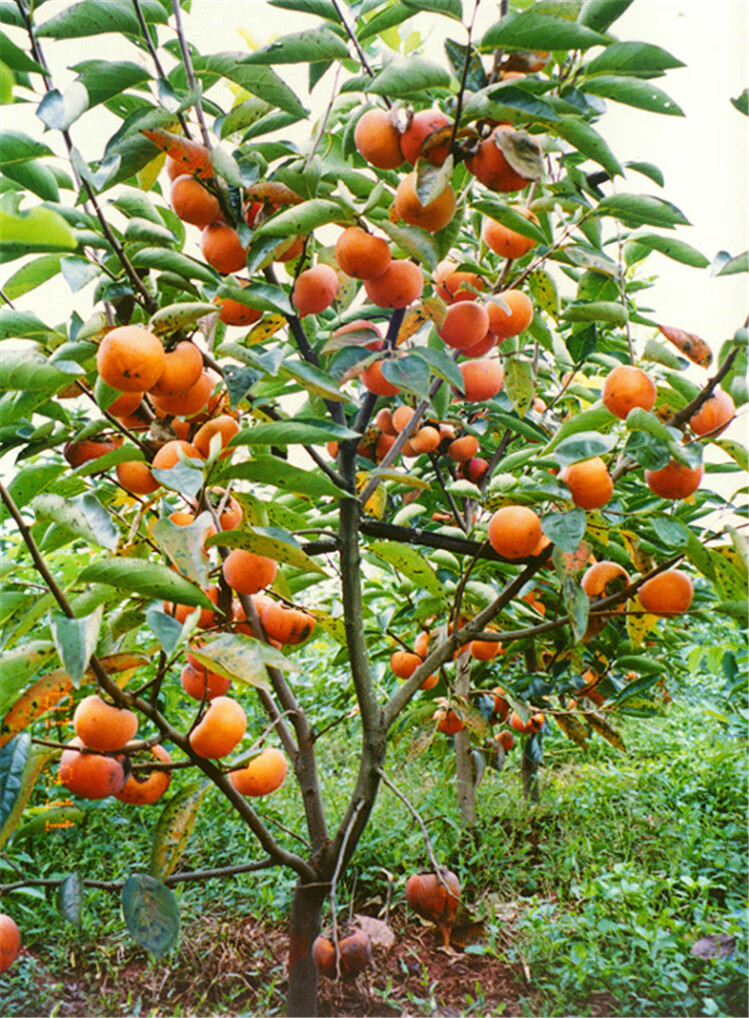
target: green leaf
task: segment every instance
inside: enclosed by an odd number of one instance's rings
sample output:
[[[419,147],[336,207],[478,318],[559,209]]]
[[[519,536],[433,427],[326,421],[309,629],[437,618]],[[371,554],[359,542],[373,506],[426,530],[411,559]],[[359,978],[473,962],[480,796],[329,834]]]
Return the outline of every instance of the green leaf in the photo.
[[[129,89],[151,79],[152,75],[144,68],[130,61],[112,61],[95,59],[82,62],[71,68],[78,73],[78,80],[85,88],[88,95],[88,109],[101,104]]]
[[[67,39],[78,39],[104,33],[120,33],[137,37],[141,36],[141,28],[133,7],[127,0],[107,0],[107,4],[102,4],[97,0],[81,0],[77,3],[70,5],[37,27],[36,34],[40,37],[47,37],[58,40]],[[167,14],[163,6],[156,0],[140,0],[147,22],[167,23]]]
[[[626,325],[628,318],[626,308],[616,301],[590,301],[579,303],[571,303],[566,306],[561,316],[565,320],[573,322],[605,321],[621,327]]]
[[[414,55],[406,57],[397,56],[367,84],[366,91],[378,95],[401,98],[416,94],[427,89],[449,87],[451,79],[449,73],[441,66]]]
[[[713,440],[714,444],[720,448],[740,466],[745,471],[749,470],[749,456],[745,447],[738,442],[731,440],[722,438]]]
[[[269,0],[269,6],[292,11],[296,13],[308,13],[331,21],[337,24],[341,24],[341,17],[332,0]]]
[[[82,570],[78,578],[81,583],[99,583],[106,584],[147,597],[214,610],[215,606],[207,597],[201,589],[165,565],[142,560],[120,557],[114,557],[94,562]]]
[[[468,92],[476,92],[488,86],[488,79],[479,55],[472,45],[468,70],[466,78],[466,88]],[[466,46],[451,39],[446,39],[444,45],[445,50],[456,78],[460,79],[463,73],[466,57]]]
[[[205,302],[186,302],[169,305],[158,310],[151,318],[148,325],[149,330],[159,336],[166,336],[197,324],[204,317],[219,313],[219,309],[216,304]]]
[[[670,547],[680,548],[686,548],[689,540],[690,533],[689,529],[673,517],[654,515],[650,518],[650,522],[656,535],[662,542]]]
[[[584,92],[604,97],[623,104],[661,114],[684,116],[683,110],[664,92],[650,83],[637,78],[614,75],[600,75],[581,82],[581,87]]]
[[[628,8],[634,0],[585,0],[581,8],[577,19],[578,23],[598,32],[605,32],[615,20],[616,21]]]
[[[585,50],[593,46],[607,45],[607,38],[583,24],[572,22],[560,17],[535,11],[532,8],[521,13],[509,13],[489,29],[482,38],[480,48],[484,51],[490,51],[499,48],[529,50],[559,50],[578,49]]]
[[[173,616],[169,615],[161,608],[153,607],[146,611],[146,621],[150,629],[156,636],[166,654],[171,656],[181,641],[186,628],[191,626],[190,618],[183,624],[179,623]]]
[[[45,144],[17,130],[2,130],[0,134],[0,166],[5,171],[9,166],[46,156],[54,156],[53,151]]]
[[[52,278],[60,272],[60,266],[61,256],[57,254],[47,254],[28,262],[15,272],[7,281],[3,289],[9,300],[13,301],[31,291],[40,285]]]
[[[15,474],[7,486],[14,503],[20,510],[61,475],[67,471],[67,467],[56,464],[44,464],[38,463],[26,465]],[[9,518],[9,512],[4,503],[0,507],[0,524]]]
[[[691,225],[681,211],[671,203],[653,196],[629,194],[617,194],[604,197],[599,203],[594,214],[611,216],[623,222],[626,226],[635,227],[643,225],[650,225],[669,228],[679,225]]]
[[[192,782],[182,788],[169,799],[159,816],[154,829],[149,872],[152,878],[164,880],[173,872],[185,851],[196,820],[198,810],[209,786],[208,782]]]
[[[627,74],[652,73],[656,74],[666,70],[686,66],[661,47],[646,43],[634,42],[617,42],[607,46],[605,50],[584,67],[584,74],[589,75],[607,73],[623,73]]]
[[[279,528],[258,527],[243,525],[241,530],[223,531],[208,538],[205,543],[206,547],[215,546],[223,546],[233,548],[241,548],[256,554],[270,558],[279,563],[283,562],[309,573],[327,575],[317,562],[305,553],[291,534]]]
[[[2,849],[15,831],[24,813],[25,808],[34,790],[37,780],[56,752],[45,747],[34,746],[31,750],[26,761],[21,777],[18,792],[7,817],[0,827],[0,849]],[[5,801],[3,796],[0,801]]]
[[[457,365],[450,355],[441,350],[433,350],[428,347],[419,347],[412,350],[410,358],[421,358],[430,366],[431,372],[455,387],[459,392],[463,392],[464,386],[463,377]]]
[[[180,920],[179,907],[174,893],[162,883],[152,877],[141,874],[132,874],[127,880],[123,888],[122,899],[123,914],[129,931],[134,940],[157,958],[162,956],[176,944],[178,938]]]
[[[63,527],[70,533],[92,545],[112,550],[117,547],[119,535],[108,512],[93,494],[87,492],[73,498],[68,498],[52,493],[42,493],[35,498],[31,504],[38,519],[51,521]]]
[[[381,34],[414,16],[416,12],[401,1],[381,6],[367,22],[359,27],[356,34],[360,43],[364,43],[368,39]],[[365,12],[363,10],[358,16],[362,17]]]
[[[560,301],[557,286],[553,276],[544,269],[538,268],[530,275],[528,280],[531,296],[536,304],[554,318],[558,317],[560,308]]]
[[[30,161],[19,164],[13,164],[3,169],[4,175],[12,180],[21,187],[37,195],[47,202],[59,202],[59,189],[56,176],[49,168],[37,161]]]
[[[241,60],[242,64],[266,64],[270,65],[302,63],[309,63],[330,60],[343,60],[349,56],[348,47],[338,34],[326,26],[281,36],[266,46],[253,52]]]
[[[11,814],[22,789],[24,772],[31,748],[31,735],[25,731],[9,741],[0,751],[0,829],[2,829]]]
[[[402,0],[404,5],[416,11],[424,11],[437,14],[440,14],[462,23],[463,12],[461,0]]]
[[[422,552],[408,545],[393,541],[376,541],[368,544],[367,551],[376,556],[412,581],[418,588],[434,596],[442,597],[444,592],[438,577],[424,557]]]
[[[739,96],[730,99],[731,104],[740,112],[749,117],[749,91],[746,87]]]
[[[63,218],[53,210],[38,207],[28,211],[17,214],[0,209],[0,252],[3,260],[34,252],[45,251],[75,251],[78,247],[78,243],[71,228]]]
[[[52,613],[50,617],[50,626],[52,637],[63,667],[75,687],[79,687],[82,678],[89,665],[90,659],[97,645],[103,614],[103,605],[101,605],[91,614],[82,618],[70,618],[58,613]]]
[[[4,32],[0,32],[0,52],[4,64],[9,68],[13,70],[29,73],[35,73],[44,74],[44,68],[35,60],[30,57],[25,51],[13,43],[10,39]]]
[[[709,259],[696,249],[687,243],[676,239],[655,234],[638,235],[630,238],[630,242],[658,251],[673,260],[697,268],[704,268],[710,265]]]
[[[635,161],[629,161],[624,164],[627,168],[632,169],[647,177],[662,187],[664,184],[664,179],[662,171],[655,165],[647,162]]]
[[[188,279],[198,279],[204,282],[216,283],[216,274],[205,265],[191,258],[176,252],[162,248],[148,247],[132,253],[129,258],[135,268],[149,268],[171,272]]]
[[[651,412],[646,411],[639,407],[635,407],[628,413],[625,423],[628,431],[643,431],[665,442],[672,442],[678,434],[674,429],[670,429]]]
[[[57,890],[55,898],[56,907],[60,915],[79,930],[82,926],[83,885],[78,872],[72,872],[62,881]]]
[[[262,445],[285,446],[296,444],[323,445],[332,440],[360,439],[361,435],[353,430],[323,419],[317,420],[301,418],[291,418],[280,421],[257,424],[249,428],[242,429],[231,441],[231,447],[243,445]]]
[[[279,374],[289,377],[298,382],[302,389],[323,399],[336,402],[344,402],[348,400],[347,395],[341,391],[334,378],[316,366],[297,358],[284,361],[279,370]]]
[[[15,836],[14,847],[29,838],[43,837],[48,839],[50,830],[57,828],[65,828],[81,821],[85,815],[80,808],[73,806],[61,806],[57,807],[44,807],[42,812],[37,815],[18,829]]]
[[[179,573],[203,587],[207,586],[209,581],[208,562],[204,550],[204,544],[206,533],[212,525],[212,518],[210,513],[206,511],[199,514],[191,524],[178,526],[167,517],[157,520],[151,531],[152,535],[178,569]]]
[[[2,684],[0,684],[0,713],[4,716],[8,708],[15,700],[28,681],[44,666],[50,663],[56,653],[53,642],[46,640],[33,640],[20,647],[4,651],[2,666]]]
[[[545,535],[560,549],[571,554],[575,553],[584,535],[587,523],[585,511],[579,508],[575,508],[566,512],[554,512],[545,514],[542,518],[542,528]]]
[[[278,213],[265,221],[257,228],[256,235],[261,236],[271,235],[281,237],[306,235],[318,227],[332,222],[345,223],[353,221],[351,213],[334,202],[321,199],[312,199]]]
[[[378,222],[379,228],[385,233],[404,251],[426,267],[427,269],[432,270],[440,260],[440,250],[438,242],[433,235],[419,227],[411,226],[405,228],[387,220]]]
[[[561,468],[569,465],[595,457],[599,457],[611,451],[617,443],[618,439],[617,435],[603,435],[596,432],[582,432],[564,439],[558,444],[553,452],[554,458]]]
[[[260,484],[268,484],[280,490],[316,499],[323,497],[340,497],[342,493],[328,478],[317,469],[307,471],[276,457],[262,456],[245,463],[231,465],[226,475],[226,479],[235,479],[246,480]]]
[[[175,243],[175,237],[172,231],[162,225],[158,225],[145,218],[135,217],[128,220],[124,236],[127,243],[139,243],[155,245],[171,245]]]
[[[384,360],[382,367],[382,374],[388,381],[402,389],[412,392],[423,398],[428,397],[430,372],[428,365],[422,357],[409,355],[395,359]]]
[[[8,105],[13,103],[14,99],[13,94],[13,90],[15,83],[15,78],[12,70],[4,62],[0,60],[0,105]]]
[[[308,112],[294,92],[270,66],[244,64],[247,53],[241,51],[212,54],[206,57],[196,57],[194,63],[196,73],[202,76],[225,77],[239,85],[251,94],[300,119],[308,116]]]
[[[611,176],[624,176],[624,172],[619,162],[602,136],[583,120],[578,117],[570,115],[562,115],[554,126],[555,131],[578,151],[589,158],[603,166]]]
[[[729,256],[727,260],[721,264],[720,270],[713,273],[717,276],[725,276],[749,271],[749,252],[746,251],[732,258]]]

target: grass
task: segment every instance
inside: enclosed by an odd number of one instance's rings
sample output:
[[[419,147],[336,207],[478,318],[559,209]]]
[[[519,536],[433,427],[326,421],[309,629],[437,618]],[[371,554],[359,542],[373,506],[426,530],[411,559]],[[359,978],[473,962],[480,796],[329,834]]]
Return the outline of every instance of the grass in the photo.
[[[485,941],[470,950],[529,967],[533,990],[520,998],[520,1006],[527,1015],[588,1014],[602,992],[612,1013],[624,1015],[737,1015],[746,1013],[746,806],[745,741],[734,737],[698,703],[687,701],[672,705],[664,717],[621,722],[629,753],[622,755],[597,738],[584,755],[554,730],[547,737],[540,803],[533,806],[522,801],[517,750],[503,773],[488,772],[479,789],[480,828],[473,838],[461,833],[452,785],[452,756],[446,739],[415,762],[398,746],[388,762],[388,773],[417,807],[426,822],[438,857],[457,871],[476,910],[484,916]],[[57,914],[51,892],[29,887],[6,899],[37,959],[21,959],[2,980],[7,1015],[52,1014],[73,956],[104,972],[121,967],[131,948],[116,895],[86,890],[81,931],[69,925]],[[84,829],[59,832],[11,854],[16,864],[36,875],[60,876],[74,869],[88,877],[112,880],[146,868],[158,810],[129,809],[113,803],[89,804]],[[419,828],[389,790],[383,788],[366,835],[340,888],[339,905],[384,902],[390,872],[394,903],[401,902],[405,875],[428,864]],[[210,917],[266,917],[270,923],[285,922],[293,880],[288,873],[265,871],[226,881],[181,885],[178,891],[183,927]],[[201,810],[182,865],[188,868],[225,865],[259,855],[251,837],[211,794]],[[353,776],[352,733],[336,729],[322,770],[327,800],[339,815]],[[268,815],[285,827],[299,829],[298,791],[290,784],[267,802]],[[690,955],[695,940],[717,932],[735,937],[736,949],[730,958],[704,960]],[[201,1001],[201,1013],[229,1012],[239,990],[227,972],[219,996]],[[146,1010],[147,1002],[116,1003],[117,981],[101,998],[97,1013]],[[482,1013],[481,986],[466,986],[461,1013]],[[176,978],[181,962],[174,953],[163,960]],[[13,878],[7,863],[0,859],[0,880]],[[35,975],[35,962],[42,962],[44,980]]]

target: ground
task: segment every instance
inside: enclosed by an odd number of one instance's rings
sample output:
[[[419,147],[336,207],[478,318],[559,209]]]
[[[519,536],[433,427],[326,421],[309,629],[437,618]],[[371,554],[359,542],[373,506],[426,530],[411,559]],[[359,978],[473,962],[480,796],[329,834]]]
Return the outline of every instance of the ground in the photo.
[[[252,1015],[284,1013],[286,933],[282,928],[251,919],[206,917],[182,931],[178,960],[171,955],[166,963],[150,960],[145,952],[124,941],[116,945],[96,944],[71,952],[69,971],[62,984],[47,973],[44,956],[30,948],[23,952],[36,963],[26,966],[32,983],[24,1005],[37,1004],[32,1013],[74,1018],[87,1015]],[[318,1007],[321,1016],[403,1016],[445,1018],[471,1013],[516,1016],[528,1013],[521,1000],[532,1008],[535,994],[531,973],[523,962],[511,963],[489,953],[480,953],[487,939],[480,923],[454,931],[450,954],[445,950],[435,929],[399,912],[388,920],[395,942],[390,950],[375,945],[373,971],[350,984],[321,978]],[[591,1017],[616,1014],[616,1002],[604,992],[592,995],[587,1012]],[[500,955],[512,939],[511,922],[503,936],[508,943],[493,948]]]

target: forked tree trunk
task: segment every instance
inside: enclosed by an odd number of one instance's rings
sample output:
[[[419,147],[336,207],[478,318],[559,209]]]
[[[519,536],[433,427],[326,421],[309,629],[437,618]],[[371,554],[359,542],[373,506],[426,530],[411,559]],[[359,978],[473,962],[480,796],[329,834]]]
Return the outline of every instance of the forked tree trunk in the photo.
[[[325,887],[297,884],[293,895],[290,917],[288,976],[289,981],[286,1012],[289,1018],[313,1018],[317,1013],[317,973],[311,955],[311,947],[321,928],[321,911],[325,896]]]

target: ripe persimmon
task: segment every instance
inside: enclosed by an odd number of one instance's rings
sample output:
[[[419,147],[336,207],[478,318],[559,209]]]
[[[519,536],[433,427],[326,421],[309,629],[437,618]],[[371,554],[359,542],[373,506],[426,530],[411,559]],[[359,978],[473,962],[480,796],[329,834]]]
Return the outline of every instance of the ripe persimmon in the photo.
[[[415,412],[413,408],[404,404],[397,407],[392,413],[392,425],[395,433],[399,433],[405,429]]]
[[[440,337],[451,348],[462,351],[475,345],[484,339],[489,329],[489,317],[486,309],[474,301],[460,301],[448,307],[442,324],[437,330]]]
[[[271,584],[276,576],[277,564],[273,559],[252,553],[244,549],[234,548],[223,561],[222,570],[224,578],[228,586],[238,593],[248,595],[257,593]]]
[[[500,722],[504,722],[508,717],[510,710],[510,705],[507,699],[505,690],[502,687],[498,686],[490,690],[494,700],[492,714],[493,719],[497,718]]]
[[[481,402],[493,398],[501,391],[504,378],[504,372],[499,360],[477,359],[459,365],[459,369],[463,378],[464,390],[463,399],[470,402]]]
[[[123,748],[134,736],[138,728],[138,717],[133,711],[108,704],[97,694],[92,694],[80,701],[74,713],[73,721],[76,734],[86,747],[103,752],[112,752]]]
[[[391,248],[385,239],[374,236],[361,228],[354,226],[344,230],[337,239],[335,246],[335,256],[338,266],[346,275],[363,280],[377,278],[387,269],[392,259]]]
[[[672,459],[666,466],[658,470],[645,470],[645,480],[647,485],[653,493],[664,499],[674,500],[687,497],[692,494],[698,489],[705,471],[701,464],[695,468],[691,468],[677,461]]]
[[[416,112],[400,138],[401,151],[406,161],[414,165],[420,156],[436,167],[442,166],[448,156],[450,137],[445,129],[452,128],[452,121],[441,110],[428,109]]]
[[[125,418],[130,416],[135,413],[141,404],[142,400],[142,393],[137,391],[132,392],[123,392],[106,408],[107,412],[113,416],[120,418]]]
[[[400,219],[409,224],[418,226],[433,234],[445,227],[453,218],[456,208],[455,194],[451,186],[447,185],[440,194],[425,205],[421,203],[416,191],[414,172],[402,178],[396,190],[394,202],[394,209]]]
[[[224,222],[215,221],[204,228],[202,232],[200,246],[204,259],[221,274],[228,274],[238,272],[245,267],[248,248],[243,246],[235,229]]]
[[[515,741],[514,735],[509,730],[505,730],[497,734],[496,741],[503,748],[505,752],[509,752],[514,747]]]
[[[216,759],[226,756],[239,744],[245,734],[247,723],[245,711],[237,701],[227,696],[218,696],[211,701],[202,719],[189,734],[189,743],[194,753],[202,758]]]
[[[182,624],[186,621],[187,617],[195,610],[195,606],[180,604],[173,605],[171,602],[164,602],[165,611],[169,614],[173,614],[174,618]],[[216,614],[214,611],[201,607],[197,625],[202,629],[212,628],[216,622]],[[203,588],[203,592],[214,605],[218,605],[219,589],[217,586],[211,586]]]
[[[175,178],[172,183],[170,197],[172,209],[181,221],[203,228],[220,219],[221,213],[220,205],[216,196],[190,175],[182,175]]]
[[[461,356],[468,358],[479,358],[483,357],[498,345],[497,337],[489,330],[484,337],[477,343],[467,348],[461,350]]]
[[[354,132],[354,141],[356,149],[369,164],[381,169],[396,169],[404,162],[401,147],[401,136],[387,113],[380,109],[369,109],[358,119]]]
[[[96,753],[81,752],[84,746],[81,738],[77,737],[68,743],[60,758],[59,775],[60,783],[73,793],[87,799],[102,799],[114,794],[122,788],[125,782],[125,773],[121,763],[117,758]]]
[[[721,389],[716,389],[713,393],[692,416],[689,420],[689,426],[695,435],[717,437],[728,427],[735,414],[735,404],[730,395]]]
[[[362,336],[357,336],[355,340],[352,340],[356,345],[363,344],[366,349],[376,352],[382,349],[384,345],[381,332],[375,324],[366,319],[357,319],[336,329],[332,334],[333,337],[343,336],[348,334],[355,333],[362,334]],[[363,336],[371,337],[370,341],[363,342]]]
[[[593,457],[565,467],[560,474],[560,478],[569,488],[572,500],[576,506],[588,510],[598,509],[606,505],[613,495],[614,484],[604,460],[599,457]]]
[[[418,654],[403,650],[397,650],[391,655],[390,662],[390,668],[397,677],[405,680],[410,678],[422,662],[422,658]]]
[[[434,923],[442,933],[445,949],[449,947],[450,932],[454,923],[461,897],[461,887],[457,875],[446,869],[441,869],[440,874],[432,873],[413,874],[407,879],[405,893],[407,904],[419,915]]]
[[[120,447],[124,440],[122,436],[115,436],[102,441],[83,439],[79,441],[66,443],[63,449],[63,455],[65,459],[72,467],[76,468],[86,463],[96,459]]]
[[[184,440],[175,439],[166,442],[154,455],[152,463],[152,468],[165,470],[170,469],[185,458],[194,460],[202,464],[203,458],[198,449],[191,443]]]
[[[0,973],[6,971],[20,953],[21,938],[19,929],[13,918],[3,912],[0,916]]]
[[[409,442],[412,450],[416,455],[420,455],[436,451],[440,444],[441,440],[439,432],[437,429],[429,425],[425,425],[421,427],[410,437]]]
[[[495,511],[489,521],[487,535],[490,543],[496,552],[504,558],[512,560],[526,558],[533,554],[542,536],[541,522],[536,513],[528,507],[510,504]]]
[[[484,242],[491,251],[507,259],[517,259],[522,257],[530,251],[538,242],[532,238],[527,237],[488,217],[483,220],[481,235]],[[515,209],[518,213],[538,225],[538,218],[528,209]]]
[[[183,395],[197,383],[203,371],[203,358],[199,349],[194,343],[185,340],[177,343],[173,350],[166,353],[164,367],[157,383],[152,387],[151,392],[161,397],[170,397]]]
[[[275,256],[275,260],[284,263],[292,261],[299,257],[303,252],[307,238],[303,236],[292,238],[285,238],[276,250]]]
[[[514,129],[507,125],[498,125],[479,146],[477,152],[465,160],[466,168],[477,177],[479,181],[491,190],[502,192],[513,192],[523,188],[531,182],[512,167],[497,143],[505,135],[514,133]],[[528,144],[534,146],[540,154],[540,148],[536,142],[529,139]]]
[[[335,947],[331,940],[326,937],[318,936],[313,942],[311,952],[312,959],[318,973],[332,979],[336,977],[337,970],[336,959],[336,952]]]
[[[611,371],[605,380],[601,395],[602,402],[611,413],[621,419],[625,419],[631,410],[636,407],[649,411],[654,407],[656,398],[656,386],[643,370],[630,365],[619,365]]]
[[[230,440],[239,432],[239,424],[234,418],[227,415],[220,415],[209,420],[198,429],[193,438],[193,445],[203,457],[208,457],[210,450],[210,443],[214,435],[220,435],[220,447],[225,450]],[[231,450],[221,453],[221,458],[229,457]]]
[[[154,393],[150,394],[151,400],[158,415],[192,416],[203,410],[208,403],[216,380],[210,371],[203,371],[195,384],[184,393],[176,396],[164,396]]]
[[[693,598],[693,585],[689,576],[681,570],[672,569],[663,572],[646,581],[638,590],[638,597],[644,609],[652,614],[667,617],[681,614],[690,608]]]
[[[152,388],[158,381],[166,365],[166,356],[164,348],[160,340],[155,334],[139,325],[117,327],[107,334],[98,347],[96,361],[98,374],[106,384],[122,392],[144,392]]]
[[[288,608],[279,603],[273,602],[262,613],[261,621],[268,637],[285,645],[294,645],[304,642],[311,634],[315,626],[315,619],[306,612],[293,608]]]
[[[468,651],[471,657],[480,661],[486,661],[491,660],[499,655],[502,649],[501,643],[497,641],[481,640],[473,640],[468,645]]]
[[[448,447],[447,451],[447,455],[458,463],[466,462],[474,458],[479,447],[478,439],[473,435],[464,435],[453,440]]]
[[[603,560],[588,567],[581,579],[581,586],[591,601],[610,596],[627,586],[629,582],[629,576],[626,570],[616,562],[608,560]],[[623,602],[617,610],[624,610]]]
[[[433,719],[437,721],[437,730],[448,735],[453,735],[465,728],[465,724],[455,712],[450,709],[440,708],[433,714]]]
[[[506,311],[500,304],[491,299],[487,302],[486,307],[489,319],[489,329],[497,338],[499,342],[509,337],[518,335],[527,329],[533,318],[533,305],[529,297],[522,291],[513,289],[502,292],[496,295],[510,310]]]
[[[367,367],[360,373],[359,377],[366,389],[376,395],[383,396],[393,396],[400,392],[399,388],[388,380],[382,373],[382,367],[385,360],[377,360]]]
[[[339,943],[340,969],[342,977],[349,982],[355,980],[359,973],[372,966],[371,942],[369,936],[362,929],[357,929],[348,936],[341,939]]]
[[[274,747],[267,747],[251,760],[242,768],[229,772],[229,779],[238,792],[246,796],[257,797],[267,795],[277,790],[284,782],[288,768],[287,758],[282,751]]]
[[[375,425],[381,432],[387,435],[394,436],[398,433],[394,424],[393,413],[390,408],[382,407],[375,416]]]
[[[473,272],[457,270],[454,263],[446,260],[439,263],[435,268],[433,281],[435,294],[447,303],[476,299],[477,291],[483,291],[485,284],[481,276]]]
[[[149,466],[145,461],[133,460],[118,464],[116,468],[116,474],[119,484],[127,491],[134,495],[150,495],[159,489],[160,484],[154,477]]]
[[[124,785],[119,791],[114,793],[114,797],[122,802],[137,805],[152,804],[164,795],[171,781],[171,770],[153,770],[140,772],[131,772]],[[158,744],[149,748],[151,753],[160,763],[171,763],[171,757],[164,747]]]
[[[204,698],[210,701],[225,694],[231,686],[231,680],[227,677],[211,671],[200,664],[197,659],[188,654],[188,659],[192,657],[192,663],[190,659],[181,672],[180,681],[184,692],[193,699],[200,700]]]
[[[317,314],[323,311],[331,305],[335,299],[338,289],[338,276],[330,266],[320,263],[304,271],[297,277],[292,294],[291,301],[301,317],[311,314]]]
[[[404,308],[420,297],[423,289],[424,279],[421,269],[413,262],[404,259],[392,260],[384,273],[376,279],[365,280],[365,290],[370,300],[379,307],[394,309]]]
[[[545,715],[541,711],[532,714],[528,721],[524,722],[518,713],[514,710],[510,713],[509,720],[510,726],[518,732],[524,734],[532,734],[540,731],[543,726],[545,719]]]

